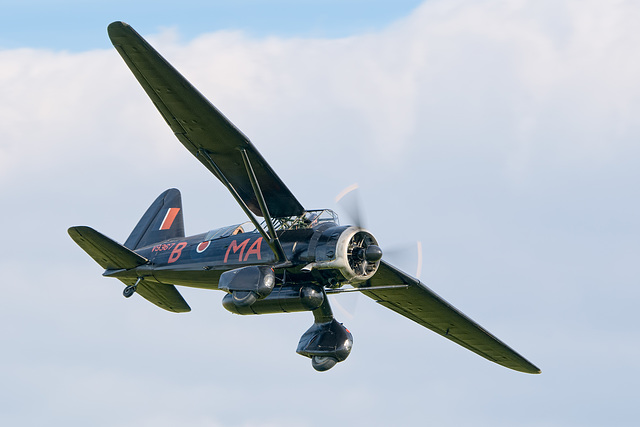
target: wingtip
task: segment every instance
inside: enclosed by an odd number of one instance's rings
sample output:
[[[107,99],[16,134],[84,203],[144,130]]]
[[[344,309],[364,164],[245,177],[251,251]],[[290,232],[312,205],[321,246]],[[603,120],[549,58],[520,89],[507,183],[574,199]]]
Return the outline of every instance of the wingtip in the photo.
[[[537,375],[542,373],[541,369],[533,365],[531,367],[520,371],[529,374]]]
[[[529,362],[531,366],[531,368],[529,371],[530,374],[534,374],[537,375],[542,373],[541,369],[536,366],[533,364]]]
[[[122,21],[114,21],[107,26],[107,32],[110,38],[112,39],[121,35],[127,31],[133,31],[132,27],[128,24]]]
[[[81,236],[81,232],[90,228],[91,227],[83,226],[73,226],[68,228],[67,233],[68,231],[69,236],[75,240],[77,237]]]
[[[122,21],[115,21],[111,23],[110,23],[107,28],[109,29],[113,29],[125,27],[129,27],[130,26],[126,23]]]

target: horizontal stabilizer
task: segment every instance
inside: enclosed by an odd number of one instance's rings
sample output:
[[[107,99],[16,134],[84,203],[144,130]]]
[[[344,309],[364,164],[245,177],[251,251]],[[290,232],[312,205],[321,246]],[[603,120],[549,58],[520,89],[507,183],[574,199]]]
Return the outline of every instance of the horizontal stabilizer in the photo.
[[[106,236],[89,227],[82,226],[68,228],[68,232],[72,239],[105,270],[114,269],[131,269],[147,263],[148,260]]]
[[[70,227],[68,232],[72,239],[103,268],[107,270],[133,269],[149,261],[145,258],[89,227],[84,226]],[[191,309],[174,285],[142,281],[138,283],[136,292],[145,299],[161,308],[175,313],[189,312]],[[126,285],[132,285],[136,284],[136,279],[119,279]]]

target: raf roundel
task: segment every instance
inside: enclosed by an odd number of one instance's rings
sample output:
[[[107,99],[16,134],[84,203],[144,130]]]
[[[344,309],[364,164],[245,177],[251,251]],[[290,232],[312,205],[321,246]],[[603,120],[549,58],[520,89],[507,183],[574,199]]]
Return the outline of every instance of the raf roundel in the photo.
[[[197,245],[196,250],[197,253],[201,253],[205,251],[210,245],[210,241],[204,241],[206,242],[201,242],[201,243]]]

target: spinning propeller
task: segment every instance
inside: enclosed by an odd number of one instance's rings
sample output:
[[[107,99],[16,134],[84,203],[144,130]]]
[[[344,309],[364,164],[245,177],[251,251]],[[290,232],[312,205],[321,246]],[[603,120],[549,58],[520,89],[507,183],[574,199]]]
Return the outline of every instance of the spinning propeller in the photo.
[[[374,274],[383,255],[382,251],[373,235],[364,228],[362,218],[358,194],[358,184],[353,184],[341,192],[336,198],[336,203],[340,203],[351,220],[353,226],[358,229],[354,235],[350,239],[347,249],[348,260],[350,268],[357,274],[362,277],[367,277]]]
[[[359,185],[354,183],[343,190],[336,197],[335,202],[340,205],[353,225],[361,230],[352,237],[348,248],[350,268],[365,276],[371,271],[375,272],[378,262],[383,258],[383,253],[376,240],[366,229],[363,218],[359,194]],[[404,248],[387,250],[385,259],[389,258],[397,260],[402,264],[408,259],[413,258],[413,249],[406,247]],[[420,279],[422,264],[422,245],[418,240],[416,249],[417,259],[416,278]]]

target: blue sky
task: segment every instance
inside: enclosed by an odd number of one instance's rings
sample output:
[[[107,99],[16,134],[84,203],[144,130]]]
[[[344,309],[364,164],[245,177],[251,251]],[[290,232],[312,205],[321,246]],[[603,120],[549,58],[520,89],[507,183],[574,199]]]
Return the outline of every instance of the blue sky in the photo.
[[[109,47],[104,28],[110,21],[121,20],[135,25],[139,32],[146,34],[158,32],[163,28],[177,28],[186,40],[202,33],[217,30],[242,30],[253,36],[342,37],[368,31],[378,30],[397,19],[406,15],[421,3],[417,0],[381,1],[349,0],[345,1],[331,0],[292,0],[270,1],[258,0],[177,2],[173,1],[115,1],[0,1],[3,13],[0,17],[0,48],[33,47],[76,51]]]
[[[75,3],[2,5],[0,20],[0,196],[2,217],[0,327],[0,425],[129,426],[319,426],[323,425],[552,426],[635,426],[640,416],[636,403],[640,333],[638,326],[640,235],[640,57],[640,7],[636,1],[564,0],[560,1],[432,0],[423,3],[341,2],[276,2],[182,3],[164,8],[160,3]],[[99,267],[66,235],[68,226],[89,225],[122,243],[155,196],[171,186],[181,189],[187,234],[195,234],[246,219],[230,195],[177,141],[108,40],[105,27],[113,20],[127,20],[247,135],[305,208],[337,208],[333,198],[350,183],[359,182],[366,223],[384,249],[423,244],[422,278],[428,286],[542,369],[541,376],[525,375],[497,366],[367,299],[343,300],[356,314],[337,314],[355,336],[350,358],[322,375],[294,351],[299,338],[312,322],[310,313],[238,317],[223,310],[221,293],[192,289],[180,290],[194,311],[184,315],[170,314],[135,296],[125,301],[119,281],[103,278]],[[415,259],[395,262],[406,271],[415,271]]]

